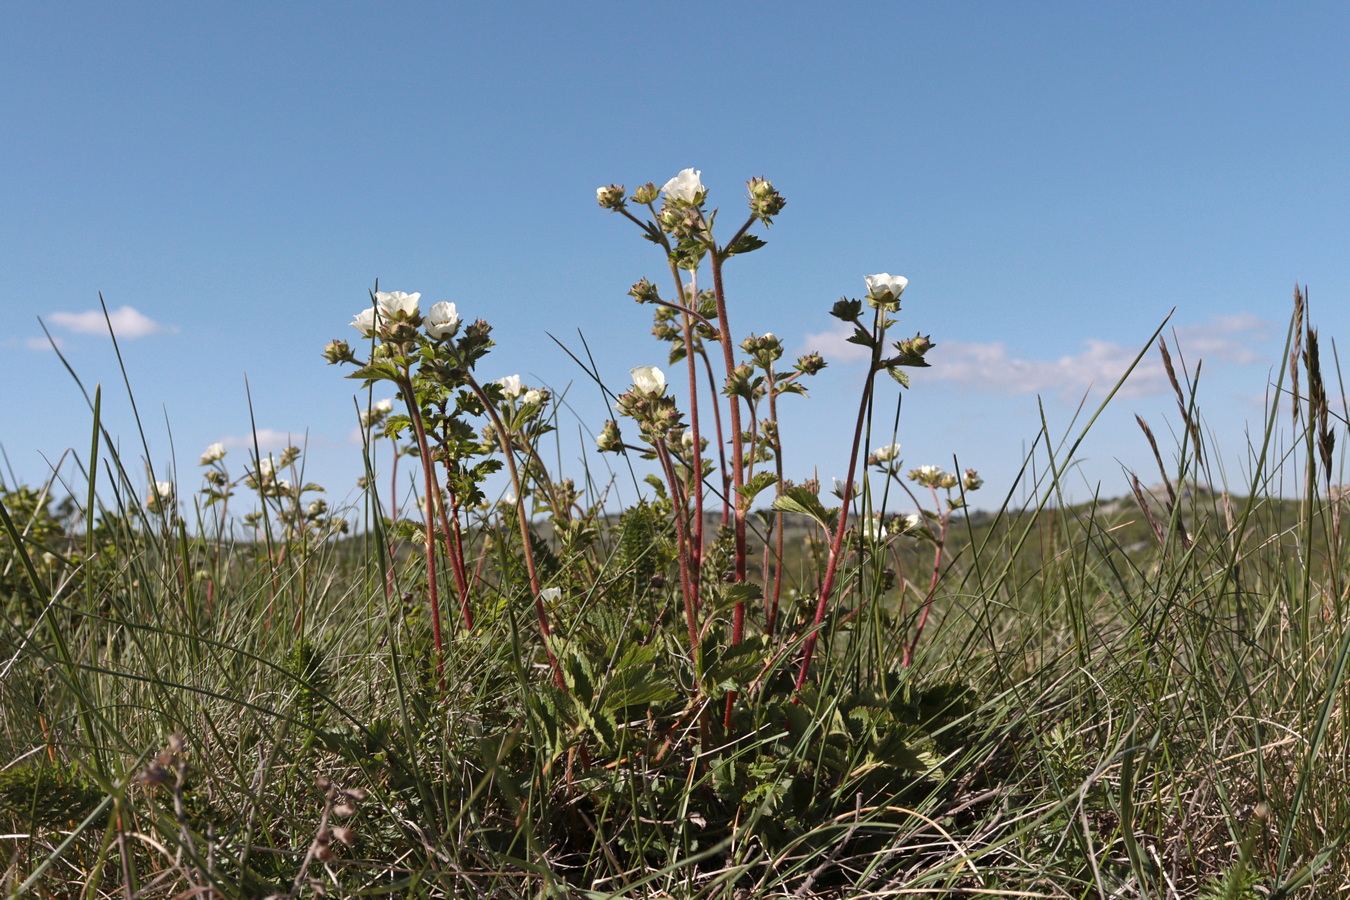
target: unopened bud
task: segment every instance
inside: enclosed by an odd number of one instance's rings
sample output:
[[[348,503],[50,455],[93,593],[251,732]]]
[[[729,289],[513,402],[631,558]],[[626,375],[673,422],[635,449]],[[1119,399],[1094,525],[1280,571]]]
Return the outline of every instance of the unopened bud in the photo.
[[[622,209],[625,205],[625,189],[622,185],[613,184],[597,188],[597,202],[603,208],[614,210]]]
[[[633,202],[644,205],[653,203],[659,197],[659,189],[654,183],[648,182],[635,190],[632,196]]]
[[[650,280],[643,278],[632,286],[628,293],[640,304],[652,302],[659,300],[659,295],[656,286]]]

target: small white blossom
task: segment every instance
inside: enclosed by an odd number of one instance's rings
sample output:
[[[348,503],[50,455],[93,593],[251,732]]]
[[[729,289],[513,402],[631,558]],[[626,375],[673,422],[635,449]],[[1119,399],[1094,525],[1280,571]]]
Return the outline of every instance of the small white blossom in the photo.
[[[163,506],[171,503],[174,496],[174,487],[172,482],[160,481],[152,483],[146,502],[146,508],[153,512],[158,512]]]
[[[888,272],[874,275],[864,276],[869,296],[879,299],[888,293],[895,299],[899,298],[906,287],[908,282],[904,276],[891,276]]]
[[[272,459],[270,457],[259,460],[258,469],[258,473],[264,478],[270,478],[274,472],[274,464]]]
[[[888,531],[880,515],[866,517],[861,524],[861,528],[864,538],[870,542],[881,542],[887,537]]]
[[[534,389],[530,389],[525,392],[521,398],[521,403],[525,405],[532,404],[541,404],[545,398],[541,391]]]
[[[912,531],[920,529],[924,523],[923,516],[916,512],[908,514],[904,518],[905,531]]]
[[[381,318],[387,320],[392,320],[396,314],[401,312],[408,316],[412,316],[418,314],[418,304],[420,293],[409,294],[401,291],[393,292],[375,292],[375,299],[380,308]]]
[[[363,337],[370,337],[374,336],[376,329],[375,317],[376,313],[374,307],[369,307],[364,309],[355,316],[354,320],[350,323],[351,327],[356,328]]]
[[[375,403],[373,407],[374,411],[386,415],[392,412],[393,408],[393,400],[390,398],[383,398]]]
[[[898,458],[901,447],[897,442],[889,445],[877,448],[872,454],[878,462],[889,462]]]
[[[660,396],[664,394],[666,385],[664,374],[659,368],[651,366],[640,366],[629,371],[633,381],[635,390],[639,393],[651,396]]]
[[[453,336],[459,327],[461,320],[457,313],[455,303],[441,301],[432,306],[425,319],[425,325],[428,335],[434,339],[441,340]]]
[[[683,170],[675,177],[666,182],[662,189],[668,198],[689,203],[695,202],[697,195],[703,192],[704,188],[700,180],[701,170],[689,168]]]
[[[518,374],[497,379],[497,384],[501,385],[504,393],[510,397],[516,397],[520,395],[524,387]]]
[[[226,454],[226,450],[222,442],[216,442],[209,446],[200,458],[200,464],[204,466],[209,465],[224,458]]]
[[[540,590],[539,599],[545,603],[555,603],[560,599],[562,591],[557,587],[551,587]]]

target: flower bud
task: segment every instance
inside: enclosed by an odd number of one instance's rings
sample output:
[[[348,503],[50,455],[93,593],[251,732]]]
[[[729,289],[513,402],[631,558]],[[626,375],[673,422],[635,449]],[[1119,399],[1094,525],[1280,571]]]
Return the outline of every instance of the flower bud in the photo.
[[[895,346],[903,361],[908,361],[911,365],[916,361],[921,363],[925,354],[935,346],[928,336],[916,334],[915,337],[896,342]]]
[[[597,202],[603,208],[614,210],[622,209],[626,205],[625,198],[625,189],[623,185],[612,184],[597,188]]]
[[[654,183],[648,182],[635,190],[632,196],[633,202],[644,205],[647,205],[655,202],[659,195],[659,190]]]
[[[341,363],[356,363],[355,357],[346,341],[334,339],[325,346],[324,358],[330,365]]]
[[[975,469],[966,469],[963,481],[963,486],[966,491],[973,491],[979,489],[984,482]]]
[[[938,487],[949,490],[956,487],[959,482],[958,476],[953,473],[944,472],[938,480],[937,485]]]
[[[820,353],[814,351],[811,353],[799,357],[795,365],[797,370],[806,375],[814,375],[826,367],[826,363]]]
[[[645,277],[632,286],[628,293],[640,304],[652,302],[659,300],[659,295],[656,286]]]
[[[600,434],[596,438],[598,449],[602,452],[620,452],[622,448],[622,439],[617,424],[614,420],[608,420]]]
[[[782,195],[776,191],[768,180],[761,178],[754,178],[748,184],[751,213],[761,221],[768,225],[773,217],[780,213],[786,202]]]

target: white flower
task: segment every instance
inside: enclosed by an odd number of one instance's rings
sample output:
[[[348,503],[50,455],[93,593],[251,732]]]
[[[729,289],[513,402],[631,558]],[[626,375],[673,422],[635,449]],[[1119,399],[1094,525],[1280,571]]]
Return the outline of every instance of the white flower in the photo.
[[[832,478],[833,489],[832,493],[838,496],[842,499],[847,483],[843,480],[836,478]],[[851,487],[849,492],[851,496],[855,497],[859,492],[859,485],[855,482]]]
[[[901,444],[895,443],[889,445],[877,448],[872,455],[880,462],[889,462],[897,458],[901,448]]]
[[[523,387],[521,380],[518,374],[497,379],[497,384],[501,385],[504,393],[510,397],[516,397],[521,394]]]
[[[892,276],[887,273],[873,275],[865,276],[865,280],[869,296],[879,299],[887,293],[891,294],[894,299],[898,299],[908,284],[907,278],[900,276]]]
[[[258,473],[264,478],[270,478],[274,472],[274,464],[272,459],[269,457],[259,461],[258,468]]]
[[[455,303],[441,301],[432,306],[425,319],[426,332],[434,339],[440,340],[453,336],[457,330],[461,320],[457,313]]]
[[[545,603],[553,603],[558,601],[561,596],[561,589],[557,587],[551,587],[540,590],[539,599]]]
[[[222,442],[216,442],[209,446],[200,458],[200,464],[204,466],[209,465],[224,458],[226,454],[226,450]]]
[[[374,411],[386,415],[393,411],[393,400],[390,398],[385,398],[376,402],[373,407]]]
[[[152,484],[146,502],[146,508],[152,512],[160,512],[167,505],[172,503],[175,488],[171,482],[159,481]]]
[[[861,527],[864,538],[870,542],[880,542],[888,535],[888,531],[880,515],[866,517],[861,524]]]
[[[686,429],[681,436],[681,444],[686,447],[692,447],[694,443],[694,433],[692,429]]]
[[[922,527],[924,523],[923,518],[918,512],[908,514],[904,518],[905,531],[911,531],[916,530]]]
[[[374,336],[376,328],[375,321],[375,310],[372,306],[364,309],[355,316],[354,320],[350,323],[351,327],[356,328],[363,337],[370,337]]]
[[[704,188],[700,179],[701,171],[688,168],[683,170],[675,177],[666,182],[662,189],[669,199],[683,201],[689,203],[695,202],[697,195],[703,192]]]
[[[401,312],[409,316],[418,314],[418,304],[420,293],[409,294],[401,291],[393,292],[375,292],[375,299],[380,308],[381,319],[392,320],[396,314]]]
[[[634,386],[638,393],[653,396],[660,396],[664,394],[666,385],[665,376],[659,368],[651,366],[640,366],[629,371],[633,380]]]
[[[544,401],[544,396],[541,391],[534,389],[530,389],[524,393],[521,399],[521,404],[540,404]]]

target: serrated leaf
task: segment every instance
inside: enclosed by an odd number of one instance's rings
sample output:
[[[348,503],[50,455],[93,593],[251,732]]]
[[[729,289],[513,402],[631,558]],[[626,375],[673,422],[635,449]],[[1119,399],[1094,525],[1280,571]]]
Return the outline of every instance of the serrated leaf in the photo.
[[[816,495],[806,488],[798,486],[790,488],[777,497],[772,505],[773,510],[807,515],[832,532],[838,520],[838,509],[825,509]]]
[[[846,341],[871,348],[875,347],[876,343],[871,333],[860,326],[855,326],[855,332],[846,339]]]
[[[738,603],[751,603],[763,598],[763,592],[761,586],[754,582],[745,581],[722,586],[721,593],[724,601],[731,604]]]
[[[761,472],[756,474],[748,481],[736,489],[736,493],[747,501],[747,505],[760,493],[767,488],[777,483],[778,477],[772,472]]]
[[[743,235],[732,244],[724,249],[727,256],[752,252],[765,246],[767,242],[755,235],[748,233]]]
[[[906,388],[910,388],[910,380],[908,374],[893,366],[885,369],[891,377],[902,386]]]

